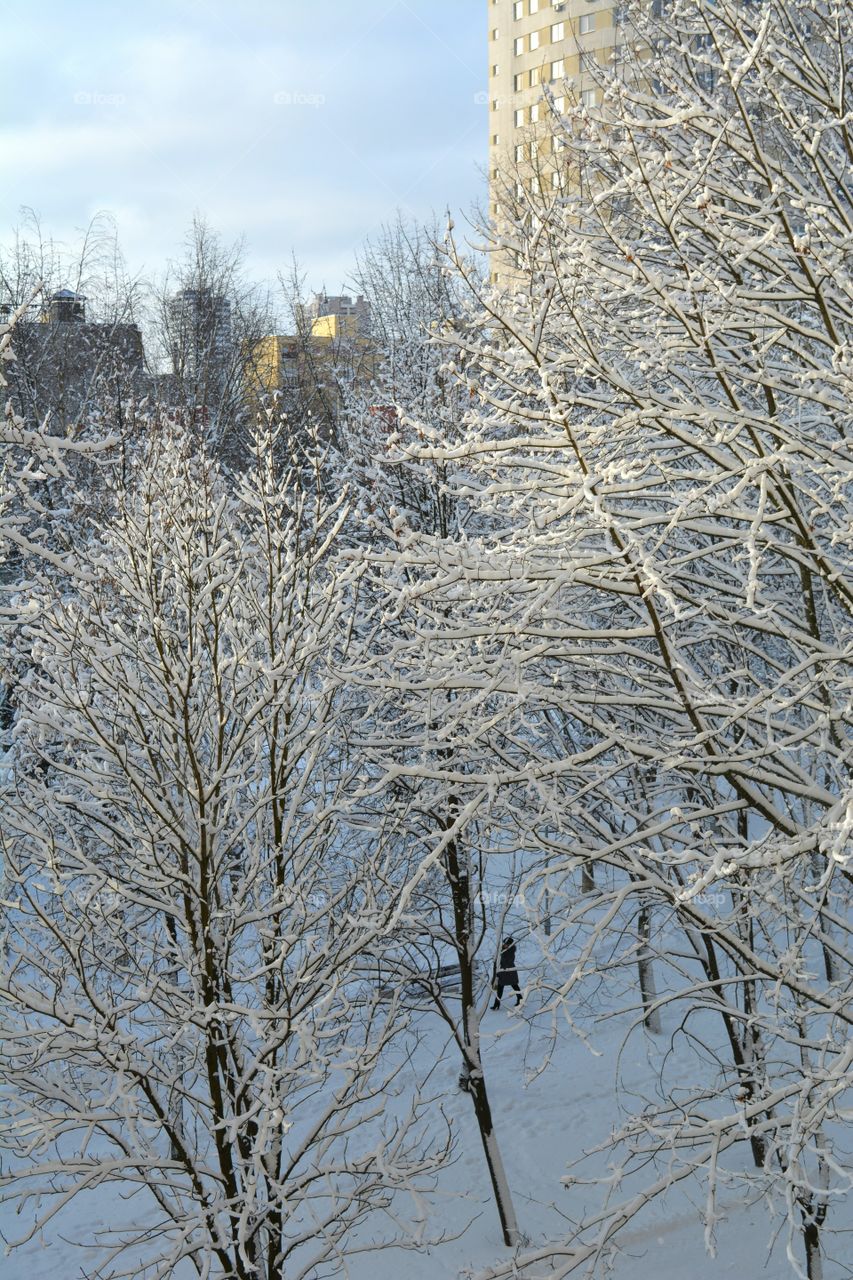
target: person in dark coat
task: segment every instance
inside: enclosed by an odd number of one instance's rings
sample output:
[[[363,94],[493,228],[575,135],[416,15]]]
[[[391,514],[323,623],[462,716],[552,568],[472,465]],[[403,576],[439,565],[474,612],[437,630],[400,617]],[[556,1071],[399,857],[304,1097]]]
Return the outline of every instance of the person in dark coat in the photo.
[[[495,975],[496,997],[491,1009],[496,1010],[500,1008],[502,996],[505,988],[509,985],[516,993],[516,1005],[520,1004],[522,1000],[519,978],[516,966],[516,946],[512,935],[504,938],[501,947],[500,956]]]

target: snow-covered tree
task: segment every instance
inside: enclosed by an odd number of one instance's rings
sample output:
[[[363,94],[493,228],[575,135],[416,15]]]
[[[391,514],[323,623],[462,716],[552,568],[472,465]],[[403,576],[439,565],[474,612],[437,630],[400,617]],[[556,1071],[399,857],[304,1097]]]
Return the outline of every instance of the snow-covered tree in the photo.
[[[2,977],[4,1108],[11,1151],[4,1161],[3,1194],[22,1206],[21,1243],[53,1228],[75,1233],[64,1212],[94,1194],[114,1197],[109,1227],[95,1241],[102,1270],[116,1277],[308,1277],[342,1268],[354,1226],[370,1214],[389,1214],[371,1227],[375,1245],[424,1237],[420,1199],[448,1148],[448,1135],[410,1082],[403,1097],[399,1075],[408,1058],[390,1049],[407,1024],[399,1002],[364,975],[363,952],[397,908],[391,845],[346,823],[356,775],[345,708],[321,677],[327,651],[349,622],[348,598],[337,586],[330,557],[347,511],[342,495],[331,505],[275,471],[270,434],[256,441],[253,468],[232,494],[211,464],[164,438],[138,463],[135,483],[115,493],[115,515],[91,537],[62,593],[36,591],[23,639],[36,664],[20,690],[13,776],[4,778],[0,838],[6,870]],[[408,1228],[403,1195],[414,1195]]]
[[[458,272],[448,270],[437,228],[409,224],[400,218],[365,244],[358,258],[354,285],[369,307],[371,378],[361,377],[342,384],[343,412],[339,444],[367,513],[378,514],[371,526],[371,537],[378,538],[397,520],[422,530],[455,536],[459,511],[447,488],[444,464],[440,458],[414,457],[404,446],[455,440],[469,402],[469,392],[443,369],[444,358],[434,338],[462,312],[464,288]],[[477,272],[476,262],[467,261],[468,273]]]
[[[444,353],[434,340],[462,313],[462,276],[448,268],[433,231],[396,222],[363,250],[356,277],[358,291],[369,301],[375,369],[370,386],[353,385],[341,430],[342,469],[352,480],[362,523],[347,554],[355,567],[361,593],[376,604],[384,625],[360,630],[338,660],[338,678],[360,705],[354,734],[374,786],[390,807],[406,861],[408,920],[388,941],[385,966],[419,1003],[427,1002],[442,1020],[460,1054],[460,1084],[470,1096],[505,1245],[518,1245],[520,1231],[488,1091],[479,1025],[493,993],[483,976],[493,968],[494,923],[483,908],[485,852],[497,824],[485,813],[483,788],[469,789],[464,775],[471,757],[457,750],[457,722],[465,724],[470,707],[443,684],[443,664],[433,690],[428,638],[407,602],[419,570],[408,549],[421,537],[429,547],[465,539],[465,511],[449,487],[441,448],[458,437],[470,402],[470,391],[444,368]]]
[[[833,1152],[849,1061],[850,977],[850,535],[851,251],[850,8],[815,0],[742,4],[676,0],[660,13],[632,9],[617,67],[600,71],[601,102],[555,118],[554,181],[524,195],[495,232],[494,251],[511,266],[509,291],[488,290],[472,277],[473,311],[445,341],[448,372],[478,400],[459,441],[406,444],[414,463],[443,465],[448,493],[468,510],[463,536],[442,537],[398,521],[395,546],[372,551],[378,581],[397,579],[395,614],[408,620],[391,652],[398,697],[427,706],[397,762],[434,792],[482,800],[503,842],[535,856],[528,901],[547,890],[558,938],[580,927],[589,937],[554,1001],[568,1001],[603,947],[632,931],[626,962],[647,961],[652,910],[665,974],[643,1009],[718,1010],[724,1068],[714,1047],[694,1091],[627,1123],[624,1174],[658,1158],[669,1164],[660,1181],[591,1217],[566,1245],[554,1276],[595,1264],[625,1221],[679,1178],[708,1175],[708,1241],[713,1237],[714,1185],[730,1146],[750,1143],[757,1187],[779,1198],[789,1223],[791,1265],[816,1280],[833,1200],[849,1190],[850,1174]],[[595,863],[598,905],[575,904],[578,872]]]
[[[241,241],[228,246],[205,220],[197,214],[187,234],[183,256],[171,266],[156,288],[151,328],[153,361],[165,370],[156,383],[157,400],[179,415],[186,430],[194,425],[199,437],[232,467],[240,468],[247,463],[256,404],[255,354],[261,340],[276,329],[267,291],[247,278]]]

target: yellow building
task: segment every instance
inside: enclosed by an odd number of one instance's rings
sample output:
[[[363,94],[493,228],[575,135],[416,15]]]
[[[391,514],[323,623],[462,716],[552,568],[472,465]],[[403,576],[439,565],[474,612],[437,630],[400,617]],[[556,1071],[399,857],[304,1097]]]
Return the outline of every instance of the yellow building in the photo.
[[[376,360],[374,348],[369,339],[360,335],[356,316],[327,315],[312,319],[310,331],[299,335],[268,335],[253,344],[248,369],[251,402],[256,410],[268,403],[270,396],[277,393],[282,397],[281,408],[287,413],[301,419],[312,419],[321,432],[333,432],[347,399],[357,388],[368,386],[374,376]]]
[[[361,335],[361,323],[359,317],[353,314],[347,315],[330,314],[316,317],[311,321],[311,331],[312,337],[320,339],[358,339]]]
[[[250,370],[254,396],[258,397],[279,390],[291,380],[291,373],[296,374],[298,369],[298,339],[281,335],[268,335],[253,343],[251,353]]]

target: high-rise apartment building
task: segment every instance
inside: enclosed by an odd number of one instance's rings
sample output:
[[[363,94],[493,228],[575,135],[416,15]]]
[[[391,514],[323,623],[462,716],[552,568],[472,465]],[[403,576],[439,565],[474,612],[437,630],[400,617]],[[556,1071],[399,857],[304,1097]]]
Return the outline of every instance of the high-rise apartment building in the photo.
[[[232,310],[230,300],[206,286],[181,288],[168,302],[168,323],[172,362],[175,374],[202,383],[213,384],[225,376],[222,372],[228,365],[232,355]]]
[[[489,166],[492,215],[498,216],[501,175],[517,168],[521,181],[559,183],[561,170],[556,155],[550,163],[548,156],[559,144],[550,125],[551,115],[544,100],[544,87],[549,84],[559,110],[567,94],[575,100],[594,103],[599,92],[594,69],[609,67],[619,42],[615,23],[620,7],[611,0],[487,0],[489,77]]]

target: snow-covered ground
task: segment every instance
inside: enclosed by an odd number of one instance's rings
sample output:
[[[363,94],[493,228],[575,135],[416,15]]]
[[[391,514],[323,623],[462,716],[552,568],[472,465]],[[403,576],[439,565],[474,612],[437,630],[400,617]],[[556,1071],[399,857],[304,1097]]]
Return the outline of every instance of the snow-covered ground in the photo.
[[[499,1012],[487,1012],[483,1021],[483,1045],[493,1113],[522,1229],[533,1246],[558,1238],[563,1219],[576,1220],[604,1200],[603,1188],[563,1185],[568,1166],[606,1137],[639,1095],[653,1095],[662,1052],[674,1045],[667,1066],[669,1079],[684,1078],[695,1066],[671,1036],[672,1024],[658,1037],[636,1029],[625,1044],[625,1033],[633,1021],[626,1015],[602,1017],[607,1008],[579,1012],[578,1022],[590,1036],[590,1048],[566,1025],[559,1030],[551,1053],[551,1017],[541,1012],[542,995],[533,990],[518,1011],[510,999]],[[470,1100],[458,1088],[459,1056],[437,1016],[426,1012],[417,1020],[421,1041],[410,1069],[414,1080],[434,1068],[428,1091],[438,1093],[457,1130],[455,1158],[440,1176],[424,1233],[431,1242],[411,1251],[371,1249],[371,1242],[393,1234],[392,1225],[377,1218],[359,1232],[360,1252],[347,1260],[344,1274],[354,1280],[457,1280],[506,1258]],[[652,1203],[618,1236],[621,1249],[609,1273],[601,1262],[594,1276],[626,1280],[787,1280],[793,1275],[785,1256],[786,1238],[761,1202],[744,1203],[736,1187],[719,1189],[715,1258],[706,1253],[704,1238],[705,1187],[687,1181]],[[78,1201],[47,1238],[17,1250],[2,1263],[2,1280],[77,1280],[96,1275],[94,1252],[73,1245],[116,1222],[119,1206],[116,1196],[100,1190],[95,1198]],[[834,1237],[835,1258],[825,1260],[825,1280],[839,1280],[852,1274],[840,1256],[844,1235]],[[832,1209],[829,1227],[853,1226],[850,1204]],[[749,1170],[749,1150],[745,1143],[728,1157],[728,1168]],[[6,1209],[0,1223],[5,1237],[21,1228]],[[519,951],[522,974],[531,970],[530,943]],[[585,1171],[605,1171],[597,1155]],[[519,1271],[524,1280],[534,1280],[539,1271]],[[137,1214],[144,1216],[144,1199],[140,1197]],[[403,1219],[412,1207],[400,1202]],[[656,1175],[648,1169],[643,1178],[652,1182]]]
[[[615,1099],[617,1055],[627,1023],[611,1022],[594,1040],[598,1058],[567,1028],[559,1038],[548,1068],[537,1076],[535,1068],[549,1044],[550,1019],[536,1017],[533,997],[523,1012],[509,1005],[483,1019],[483,1044],[493,1111],[521,1226],[533,1245],[555,1239],[562,1214],[576,1219],[602,1201],[603,1191],[562,1186],[568,1164],[606,1138],[620,1117]],[[784,1256],[785,1242],[762,1204],[744,1204],[735,1193],[721,1192],[717,1208],[725,1214],[716,1229],[716,1258],[709,1257],[704,1248],[704,1187],[678,1187],[644,1211],[619,1237],[623,1254],[613,1263],[612,1280],[787,1280],[792,1274]],[[440,1071],[447,1107],[459,1130],[458,1159],[445,1172],[434,1205],[433,1231],[443,1226],[453,1239],[418,1252],[365,1255],[348,1263],[351,1280],[451,1280],[486,1267],[505,1255],[474,1118],[468,1098],[456,1089],[458,1066],[451,1045]],[[663,1036],[650,1045],[645,1033],[637,1032],[618,1063],[620,1089],[652,1091],[656,1076],[655,1061]],[[437,1029],[423,1046],[423,1052],[445,1053],[445,1036]],[[745,1143],[731,1166],[749,1168],[749,1153]],[[826,1266],[826,1280],[849,1275],[849,1268]]]

